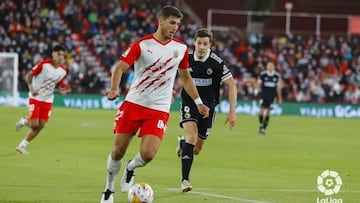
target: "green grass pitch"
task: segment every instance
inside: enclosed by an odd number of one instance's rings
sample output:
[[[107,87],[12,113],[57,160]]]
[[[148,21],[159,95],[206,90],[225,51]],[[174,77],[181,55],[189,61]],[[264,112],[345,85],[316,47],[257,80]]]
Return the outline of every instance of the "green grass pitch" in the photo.
[[[224,125],[225,115],[219,114],[210,136],[201,154],[195,157],[190,179],[193,186],[193,192],[182,194],[180,190],[180,161],[175,152],[177,136],[183,132],[178,126],[179,112],[172,112],[166,135],[155,159],[146,167],[137,169],[135,182],[145,182],[151,185],[155,192],[154,203],[196,203],[200,202],[217,203],[238,202],[249,203],[310,203],[325,202],[326,196],[317,190],[317,177],[326,169],[338,171],[343,182],[340,192],[331,196],[332,200],[339,199],[347,203],[360,202],[360,119],[351,119],[309,118],[285,116],[272,116],[265,137],[258,134],[258,120],[256,116],[238,115],[238,125],[230,131],[228,126]],[[41,202],[67,203],[78,202],[99,202],[105,183],[105,175],[106,159],[113,145],[112,127],[115,110],[89,110],[54,108],[51,119],[44,130],[29,146],[30,155],[19,155],[15,153],[15,147],[24,136],[28,129],[24,128],[17,132],[15,130],[15,123],[21,115],[26,115],[27,109],[23,107],[19,108],[1,106],[0,114],[0,202],[36,203]],[[139,139],[135,137],[124,158],[127,162],[139,149]],[[123,172],[122,166],[116,185],[118,189],[115,193],[115,202],[127,202],[127,194],[121,193],[118,186]]]

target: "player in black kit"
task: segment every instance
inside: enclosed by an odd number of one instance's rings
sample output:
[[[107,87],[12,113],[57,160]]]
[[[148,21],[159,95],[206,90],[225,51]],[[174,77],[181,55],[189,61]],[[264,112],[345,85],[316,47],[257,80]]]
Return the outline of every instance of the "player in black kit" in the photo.
[[[228,68],[223,59],[210,49],[213,38],[213,34],[209,29],[201,28],[195,32],[195,51],[189,55],[190,72],[202,100],[210,109],[209,117],[205,118],[197,112],[196,103],[183,89],[181,95],[182,102],[181,105],[181,118],[180,125],[184,130],[185,137],[181,136],[178,137],[179,144],[176,151],[179,157],[181,157],[182,171],[181,188],[182,192],[189,192],[192,188],[189,181],[189,175],[194,156],[199,154],[209,134],[215,118],[214,108],[219,103],[220,87],[223,82],[227,87],[229,92],[228,98],[230,106],[225,124],[229,123],[230,129],[235,126],[237,121],[236,118],[235,109],[237,98],[237,91],[236,84],[229,69]]]
[[[280,84],[281,78],[279,74],[275,70],[275,64],[272,62],[268,62],[266,66],[266,71],[261,72],[260,76],[258,80],[258,86],[261,86],[261,97],[260,101],[259,120],[260,125],[259,129],[259,133],[263,135],[265,134],[265,130],[268,125],[270,117],[270,113],[273,107],[274,102],[276,97],[280,105],[282,103],[281,88]],[[264,118],[264,114],[265,112],[265,116]]]

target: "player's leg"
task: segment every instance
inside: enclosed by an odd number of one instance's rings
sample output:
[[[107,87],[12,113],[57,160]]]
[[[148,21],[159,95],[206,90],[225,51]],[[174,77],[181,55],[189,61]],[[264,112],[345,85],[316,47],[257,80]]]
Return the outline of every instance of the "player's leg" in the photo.
[[[265,115],[264,122],[264,129],[266,129],[269,123],[270,118],[271,108],[268,108]]]
[[[259,112],[258,119],[259,117],[259,121],[260,127],[263,123],[263,119],[264,109],[263,107],[260,107]]]
[[[111,154],[108,155],[106,168],[107,170],[107,178],[106,180],[105,191],[104,191],[101,199],[101,203],[113,203],[115,187],[115,182],[121,167],[121,160],[125,153],[133,137],[133,134],[126,134],[118,133],[116,134],[115,135],[115,143],[112,150]]]
[[[264,130],[266,129],[269,123],[271,111],[273,108],[274,103],[275,99],[273,99],[268,101],[267,100],[266,110],[265,117],[263,122],[263,126]]]
[[[261,120],[260,126],[259,129],[259,133],[261,134],[265,134],[265,130],[267,123],[266,125],[266,114],[265,116],[264,118],[264,114],[265,114],[267,113],[269,108],[270,108],[271,103],[270,101],[266,99],[262,99],[260,104],[259,119],[260,120]]]
[[[198,130],[198,134],[196,142],[194,149],[194,153],[195,155],[199,155],[204,145],[206,140],[209,135],[213,124],[215,120],[216,113],[214,108],[212,107],[210,107],[209,117],[204,119],[202,118],[198,120],[197,126]]]
[[[115,182],[121,167],[121,160],[126,152],[127,149],[133,137],[138,129],[140,124],[132,119],[132,118],[128,116],[132,114],[126,113],[132,111],[131,107],[130,109],[126,108],[128,103],[124,102],[120,107],[115,116],[115,124],[114,128],[115,140],[113,148],[111,152],[107,158],[107,163],[106,167],[107,171],[107,177],[106,182],[105,189],[101,198],[101,203],[113,203],[115,187]]]
[[[29,120],[33,117],[32,119],[41,117],[40,116],[40,107],[39,109],[40,102],[37,101],[33,99],[29,99],[29,106],[28,110],[29,112],[29,116],[25,116],[20,118],[17,122],[15,127],[18,132],[22,127],[26,125],[29,126]]]
[[[161,139],[158,136],[154,135],[143,135],[142,138],[140,148],[140,152],[137,153],[134,157],[134,158],[128,161],[125,167],[123,176],[121,181],[120,186],[122,192],[128,192],[130,188],[133,184],[135,175],[135,170],[136,168],[145,166],[148,163],[154,158],[159,148],[161,143]]]
[[[45,121],[41,119],[31,119],[27,122],[29,123],[30,130],[25,137],[18,145],[16,148],[16,152],[19,153],[24,154],[28,154],[27,148],[31,141],[39,134],[41,130],[45,125]]]
[[[200,137],[198,137],[198,138],[195,145],[194,149],[194,153],[195,155],[199,155],[203,147],[203,144],[204,146],[206,140]]]
[[[18,131],[24,126],[28,126],[28,117],[24,116],[25,117],[21,117],[16,123],[15,127],[16,131]]]
[[[128,192],[134,181],[135,171],[136,168],[145,166],[147,164],[154,158],[160,146],[165,131],[169,116],[169,114],[164,112],[154,110],[142,107],[135,112],[143,112],[139,118],[141,120],[139,136],[141,139],[140,151],[129,161],[125,167],[123,176],[120,184],[122,192]]]
[[[262,133],[263,126],[263,122],[264,108],[264,100],[262,99],[259,101],[259,105],[260,107],[258,116],[259,120],[259,133]]]
[[[189,120],[186,122],[182,122],[182,126],[184,130],[185,138],[185,143],[183,144],[181,157],[182,171],[182,183],[181,188],[183,192],[187,192],[191,190],[192,188],[189,182],[189,176],[193,161],[194,157],[194,148],[195,144],[196,144],[198,131],[197,130],[197,123],[194,121]]]
[[[185,137],[183,135],[179,135],[177,138],[178,140],[178,144],[176,148],[176,153],[179,158],[182,154],[182,150],[185,143]]]
[[[17,153],[27,154],[29,153],[26,149],[30,142],[37,137],[37,136],[44,127],[46,123],[50,117],[51,113],[52,105],[51,103],[47,103],[41,102],[34,100],[30,100],[28,126],[30,127],[30,131],[28,132],[26,136],[19,144],[16,148]]]
[[[181,104],[181,108],[180,110],[181,116],[180,127],[183,128],[183,123],[187,122],[197,122],[197,109],[193,101],[191,100],[189,101],[183,100]],[[195,144],[197,131],[195,132],[193,132],[192,135],[188,135],[186,136],[186,132],[185,135],[185,136],[181,135],[178,136],[178,144],[176,150],[177,156],[180,157],[182,156],[183,150],[184,147],[186,142],[186,138],[185,137],[188,137],[187,139],[194,144]],[[195,124],[192,125],[196,125],[196,123]]]

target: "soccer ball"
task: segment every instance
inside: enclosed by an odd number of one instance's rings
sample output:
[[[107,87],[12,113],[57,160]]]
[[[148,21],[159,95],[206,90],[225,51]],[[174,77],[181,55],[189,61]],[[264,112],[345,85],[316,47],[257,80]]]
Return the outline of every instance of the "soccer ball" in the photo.
[[[150,185],[145,183],[136,183],[138,184],[134,184],[129,190],[128,195],[128,199],[130,203],[152,203],[152,202],[154,198],[154,193]]]

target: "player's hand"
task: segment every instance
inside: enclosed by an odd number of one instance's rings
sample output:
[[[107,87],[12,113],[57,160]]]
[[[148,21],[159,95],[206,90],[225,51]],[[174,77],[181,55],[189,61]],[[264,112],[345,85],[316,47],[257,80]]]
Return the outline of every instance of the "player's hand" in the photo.
[[[231,130],[234,126],[235,128],[236,122],[237,124],[237,119],[235,113],[229,113],[226,119],[225,124],[229,123],[230,129]]]
[[[118,96],[119,98],[120,94],[119,90],[110,90],[107,94],[108,100],[115,100]]]
[[[33,96],[35,96],[39,94],[39,91],[34,89],[32,85],[30,83],[28,86],[29,90]]]
[[[59,91],[60,94],[65,95],[73,90],[69,87],[59,87],[58,91]]]
[[[175,98],[176,92],[173,88],[172,94],[171,103],[174,103],[176,99]]]
[[[207,106],[203,104],[198,104],[200,105],[197,105],[198,110],[201,115],[203,115],[202,119],[203,118],[205,118],[209,117],[209,110],[210,110]]]
[[[35,90],[30,90],[31,94],[34,96],[38,95],[39,93],[39,91]]]

